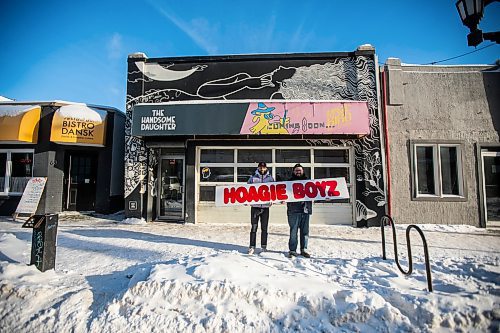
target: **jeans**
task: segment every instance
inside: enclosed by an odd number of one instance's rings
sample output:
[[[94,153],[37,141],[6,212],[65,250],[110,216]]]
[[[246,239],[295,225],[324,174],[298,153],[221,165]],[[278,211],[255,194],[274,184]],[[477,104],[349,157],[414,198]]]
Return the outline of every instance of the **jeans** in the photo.
[[[250,243],[250,247],[256,247],[256,234],[258,227],[259,217],[261,222],[261,247],[263,248],[267,247],[268,228],[269,214],[269,208],[263,208],[251,207],[251,222]]]
[[[306,250],[308,245],[309,231],[309,221],[310,215],[305,213],[287,213],[289,228],[290,226],[289,250],[296,252],[298,243],[297,234],[300,230],[300,247],[301,251]]]

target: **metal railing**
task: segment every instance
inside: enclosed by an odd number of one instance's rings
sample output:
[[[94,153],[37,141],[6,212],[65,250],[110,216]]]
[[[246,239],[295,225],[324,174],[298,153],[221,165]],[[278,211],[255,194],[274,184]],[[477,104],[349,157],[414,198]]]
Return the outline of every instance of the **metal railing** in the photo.
[[[418,226],[414,225],[409,225],[406,230],[406,235],[408,258],[408,265],[409,267],[407,271],[405,271],[399,262],[397,245],[396,232],[394,222],[392,218],[388,215],[384,215],[381,219],[380,224],[381,224],[382,246],[383,259],[386,260],[385,232],[384,229],[386,222],[391,226],[393,235],[394,251],[395,261],[398,268],[404,275],[410,275],[413,270],[413,261],[411,248],[410,235],[411,230],[414,229],[419,233],[422,239],[424,250],[425,261],[428,289],[431,293],[433,291],[431,273],[430,263],[427,243],[424,235],[422,230]]]

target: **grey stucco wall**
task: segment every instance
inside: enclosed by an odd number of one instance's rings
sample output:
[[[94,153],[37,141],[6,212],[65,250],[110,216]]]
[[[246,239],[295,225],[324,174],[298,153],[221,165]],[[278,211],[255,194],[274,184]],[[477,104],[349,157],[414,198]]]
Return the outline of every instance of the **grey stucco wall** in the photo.
[[[398,223],[417,223],[466,224],[480,226],[479,209],[478,175],[476,147],[478,143],[499,143],[499,84],[500,72],[492,70],[491,66],[401,66],[399,59],[389,59],[384,67],[387,80],[387,122],[389,143],[392,215]],[[411,140],[425,140],[437,143],[448,141],[463,143],[462,155],[465,197],[464,201],[417,201],[412,198]]]

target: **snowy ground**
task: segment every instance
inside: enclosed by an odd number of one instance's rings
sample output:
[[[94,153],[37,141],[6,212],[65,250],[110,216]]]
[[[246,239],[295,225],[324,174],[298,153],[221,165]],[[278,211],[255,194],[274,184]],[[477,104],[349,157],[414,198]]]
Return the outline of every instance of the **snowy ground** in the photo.
[[[99,217],[72,214],[61,216],[58,234],[56,269],[42,273],[29,265],[32,229],[22,229],[20,223],[0,217],[0,332],[287,332],[292,331],[327,332],[498,332],[500,324],[500,230],[488,230],[465,226],[423,225],[428,242],[431,260],[434,292],[428,293],[421,242],[414,233],[414,272],[409,278],[399,272],[394,262],[392,237],[388,227],[388,261],[381,260],[381,241],[379,228],[360,229],[344,226],[311,226],[310,251],[314,258],[286,258],[288,230],[287,225],[270,225],[269,246],[271,251],[251,256],[247,255],[249,224],[232,225],[210,224],[188,225],[159,223],[143,224],[123,223],[120,215]],[[399,251],[406,255],[403,225],[398,230]],[[402,264],[406,269],[407,261],[403,257]]]

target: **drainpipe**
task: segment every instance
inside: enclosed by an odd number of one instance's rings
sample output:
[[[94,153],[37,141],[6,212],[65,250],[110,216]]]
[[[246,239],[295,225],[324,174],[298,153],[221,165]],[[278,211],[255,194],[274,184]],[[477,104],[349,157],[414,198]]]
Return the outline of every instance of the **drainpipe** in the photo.
[[[387,71],[386,68],[381,72],[382,76],[382,89],[383,101],[382,105],[383,111],[384,129],[385,141],[384,139],[385,145],[385,152],[387,176],[387,199],[388,215],[392,217],[391,196],[391,179],[390,164],[389,135],[388,131],[387,108]]]

